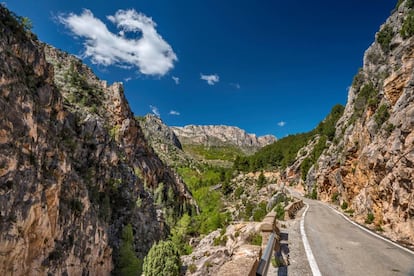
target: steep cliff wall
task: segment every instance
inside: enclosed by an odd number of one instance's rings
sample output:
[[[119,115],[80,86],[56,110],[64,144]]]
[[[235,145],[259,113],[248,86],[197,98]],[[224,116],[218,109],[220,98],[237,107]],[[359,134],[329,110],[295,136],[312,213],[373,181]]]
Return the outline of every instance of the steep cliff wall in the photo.
[[[0,275],[88,274],[93,275],[108,275],[118,263],[122,229],[128,224],[132,225],[134,236],[133,247],[138,257],[143,259],[153,242],[166,236],[169,230],[164,218],[172,220],[191,207],[192,198],[184,184],[170,169],[163,164],[148,145],[125,99],[121,84],[108,85],[95,77],[91,70],[74,57],[39,42],[4,8],[0,7],[0,233]]]
[[[374,221],[371,225],[377,229],[382,229],[386,235],[401,242],[414,243],[414,103],[414,31],[412,27],[414,22],[414,5],[412,1],[404,1],[393,13],[376,35],[376,40],[365,53],[363,67],[356,76],[350,89],[347,103],[344,114],[337,124],[334,142],[322,155],[315,166],[310,171],[307,179],[309,187],[316,183],[319,198],[327,201],[338,200],[340,204],[347,203],[350,212],[354,211],[354,217],[361,223]]]

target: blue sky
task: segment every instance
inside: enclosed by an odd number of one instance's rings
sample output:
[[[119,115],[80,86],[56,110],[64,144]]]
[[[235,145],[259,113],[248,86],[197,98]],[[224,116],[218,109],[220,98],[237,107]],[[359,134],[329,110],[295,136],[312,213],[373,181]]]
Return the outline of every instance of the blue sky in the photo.
[[[169,0],[145,1],[96,1],[45,1],[14,0],[5,2],[7,7],[19,15],[29,17],[33,23],[35,32],[41,40],[65,51],[83,57],[84,62],[90,66],[99,77],[110,82],[124,81],[125,93],[135,115],[144,115],[154,111],[159,113],[164,122],[169,125],[206,124],[222,124],[238,126],[251,133],[264,134],[273,134],[278,137],[310,130],[324,118],[334,104],[346,104],[347,88],[351,84],[353,76],[362,65],[363,53],[373,41],[376,32],[389,15],[397,1],[387,0],[310,1],[244,0],[173,1]]]

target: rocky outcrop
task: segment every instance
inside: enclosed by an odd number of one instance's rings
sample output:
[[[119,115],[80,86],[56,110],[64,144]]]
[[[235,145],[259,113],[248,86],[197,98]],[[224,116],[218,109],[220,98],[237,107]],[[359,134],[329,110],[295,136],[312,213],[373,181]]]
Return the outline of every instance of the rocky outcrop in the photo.
[[[204,126],[188,125],[190,126],[178,127],[172,127],[172,129],[178,137],[181,142],[185,144],[196,145],[203,145],[208,147],[215,146],[234,146],[242,149],[246,153],[252,153],[259,149],[276,141],[275,137],[271,135],[262,136],[258,137],[254,134],[249,134],[240,128],[228,126]]]
[[[414,37],[400,34],[402,29],[412,25],[412,2],[404,1],[380,29],[376,36],[376,40],[365,53],[363,67],[356,77],[350,90],[344,114],[337,124],[335,140],[319,159],[307,178],[315,180],[310,185],[316,184],[319,198],[326,201],[339,200],[340,204],[347,203],[357,221],[370,223],[373,219],[372,227],[384,230],[384,234],[403,243],[414,244],[414,191],[413,187],[414,169],[414,76],[413,68],[414,54]]]
[[[162,162],[148,145],[140,127],[134,118],[123,93],[122,85],[117,83],[109,86],[94,75],[91,70],[74,57],[39,42],[4,8],[0,7],[0,120],[0,275],[83,275],[109,275],[118,264],[122,228],[131,223],[134,234],[133,248],[139,258],[143,258],[153,243],[169,234],[167,221],[177,217],[192,206],[192,198],[183,182]],[[157,204],[153,203],[156,196]]]
[[[166,125],[164,123],[160,118],[152,114],[149,114],[143,117],[137,119],[142,129],[146,139],[157,154],[165,163],[172,167],[183,167],[181,166],[191,167],[194,162],[190,156],[184,152],[181,143],[176,135],[172,129]]]

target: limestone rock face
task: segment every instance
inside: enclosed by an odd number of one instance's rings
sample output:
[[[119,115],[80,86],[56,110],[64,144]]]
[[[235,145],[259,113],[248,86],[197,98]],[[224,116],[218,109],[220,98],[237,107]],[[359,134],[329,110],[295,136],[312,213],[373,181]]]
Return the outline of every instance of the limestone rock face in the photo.
[[[152,114],[149,114],[144,117],[137,119],[147,140],[151,146],[160,158],[167,164],[172,167],[181,166],[190,166],[193,161],[183,150],[181,143],[176,135],[172,129],[166,125],[164,123],[160,118]]]
[[[0,7],[0,216],[0,275],[109,275],[118,261],[122,230],[126,224],[131,224],[134,232],[134,247],[138,257],[143,259],[154,242],[166,236],[168,231],[163,210],[167,208],[171,210],[170,217],[178,216],[193,200],[185,185],[158,157],[148,145],[140,127],[134,118],[124,95],[122,85],[118,83],[109,86],[95,76],[91,70],[74,57],[41,43],[23,29],[5,7]],[[153,199],[156,192],[161,199],[156,205]],[[164,200],[167,194],[173,197],[173,201]]]
[[[185,144],[191,144],[209,146],[235,146],[240,148],[247,153],[251,153],[259,149],[276,141],[275,137],[271,135],[262,136],[258,137],[254,134],[249,134],[240,128],[228,126],[202,126],[191,125],[183,127],[171,127],[181,142]]]
[[[370,212],[374,215],[373,228],[383,228],[385,234],[393,239],[410,244],[414,244],[414,100],[414,37],[402,38],[400,31],[411,10],[405,0],[381,28],[376,40],[364,54],[364,66],[355,78],[349,93],[348,100],[343,117],[338,121],[335,140],[319,159],[317,163],[310,173],[318,188],[318,196],[323,200],[330,201],[336,194],[341,204],[346,201],[355,212],[354,215],[359,222],[363,223]],[[392,32],[392,38],[389,43],[377,40],[381,33],[388,29]],[[371,87],[371,93],[367,93],[366,87]]]

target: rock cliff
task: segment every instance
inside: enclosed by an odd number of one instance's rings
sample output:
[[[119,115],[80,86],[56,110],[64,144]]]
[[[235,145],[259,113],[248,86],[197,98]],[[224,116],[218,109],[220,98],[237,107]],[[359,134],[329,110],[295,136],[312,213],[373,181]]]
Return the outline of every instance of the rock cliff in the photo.
[[[246,153],[252,153],[259,149],[276,141],[275,137],[271,135],[262,136],[258,137],[254,134],[249,134],[240,128],[228,126],[204,126],[188,125],[190,126],[178,127],[172,127],[172,129],[183,144],[202,145],[209,147],[210,146],[235,146],[241,149]]]
[[[348,101],[343,116],[337,123],[334,141],[321,156],[314,167],[310,170],[307,179],[309,187],[316,184],[319,199],[330,201],[337,201],[344,207],[349,206],[348,211],[353,214],[357,221],[369,224],[395,240],[405,243],[414,243],[414,107],[414,29],[414,5],[412,1],[401,2],[376,35],[376,40],[365,53],[363,67],[355,77],[349,92]]]
[[[137,118],[139,123],[147,140],[151,146],[160,158],[167,164],[173,167],[182,166],[190,166],[194,161],[183,150],[182,144],[174,132],[169,126],[165,125],[163,121],[159,117],[149,114],[141,118]]]
[[[181,179],[161,161],[148,144],[124,97],[122,85],[118,83],[109,86],[95,76],[91,70],[74,57],[41,43],[17,21],[17,17],[1,6],[0,11],[0,142],[0,275],[87,275],[107,275],[120,269],[120,256],[121,234],[124,227],[130,223],[134,234],[133,248],[137,256],[142,259],[155,241],[165,237],[168,233],[168,224],[184,212],[192,208],[193,199]]]

